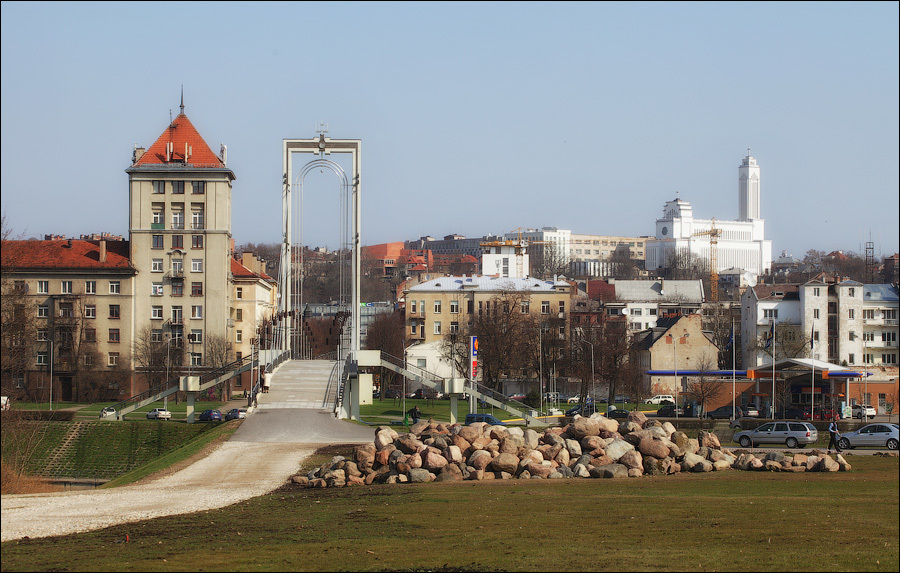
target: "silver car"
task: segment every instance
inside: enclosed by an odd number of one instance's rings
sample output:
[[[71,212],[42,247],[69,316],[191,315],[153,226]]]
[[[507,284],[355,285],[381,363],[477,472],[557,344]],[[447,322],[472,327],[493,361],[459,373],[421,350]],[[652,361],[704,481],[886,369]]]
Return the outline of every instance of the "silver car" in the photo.
[[[817,430],[813,424],[805,422],[793,421],[776,421],[763,424],[752,430],[737,432],[732,439],[745,448],[761,444],[784,444],[790,448],[805,447],[805,445],[817,442],[818,438]]]
[[[900,431],[897,424],[874,423],[876,424],[869,424],[856,431],[847,432],[843,433],[838,443],[842,449],[847,449],[865,446],[871,446],[893,450],[898,450],[898,435]]]

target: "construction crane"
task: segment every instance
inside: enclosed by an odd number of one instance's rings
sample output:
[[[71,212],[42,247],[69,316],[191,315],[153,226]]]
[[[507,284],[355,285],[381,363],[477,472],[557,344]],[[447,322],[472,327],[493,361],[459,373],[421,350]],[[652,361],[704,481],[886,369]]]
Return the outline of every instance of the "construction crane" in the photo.
[[[710,252],[709,260],[710,266],[710,278],[711,302],[718,302],[718,284],[719,280],[717,266],[717,243],[718,239],[722,234],[722,229],[716,228],[715,223],[715,219],[713,218],[709,229],[693,233],[691,236],[709,236]]]
[[[506,239],[482,242],[478,244],[482,247],[486,249],[506,247],[512,247],[515,256],[517,276],[521,277],[526,276],[524,269],[524,255],[529,245],[536,244],[542,244],[546,241],[531,241],[522,238],[522,227],[513,230],[517,232],[517,239]]]

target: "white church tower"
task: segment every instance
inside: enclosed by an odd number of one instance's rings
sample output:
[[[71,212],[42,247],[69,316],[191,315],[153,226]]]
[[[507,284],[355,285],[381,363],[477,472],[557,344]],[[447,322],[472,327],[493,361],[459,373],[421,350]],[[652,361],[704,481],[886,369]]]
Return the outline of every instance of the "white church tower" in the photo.
[[[748,155],[744,158],[742,163],[739,168],[739,221],[746,221],[755,220],[760,218],[760,169],[755,158],[750,155],[750,150],[748,147]]]

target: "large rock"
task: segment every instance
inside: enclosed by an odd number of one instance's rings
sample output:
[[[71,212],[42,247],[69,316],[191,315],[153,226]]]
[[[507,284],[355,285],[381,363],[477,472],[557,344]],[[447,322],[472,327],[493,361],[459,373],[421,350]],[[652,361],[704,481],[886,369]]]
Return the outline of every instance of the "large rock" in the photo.
[[[646,415],[642,412],[638,410],[634,410],[628,414],[628,420],[635,423],[641,427],[646,423],[648,419]]]
[[[505,472],[509,474],[514,474],[518,470],[519,464],[519,460],[517,456],[509,453],[500,453],[497,457],[492,460],[490,465],[493,470],[500,472]]]
[[[586,436],[580,440],[582,452],[590,452],[596,450],[605,450],[606,444],[607,442],[599,436]]]
[[[422,457],[422,467],[431,471],[438,471],[449,463],[448,459],[437,450],[433,448],[429,448]]]
[[[482,436],[482,429],[483,423],[478,423],[460,427],[457,435],[471,444],[476,439]]]
[[[425,469],[417,468],[413,468],[409,470],[408,475],[409,481],[412,483],[427,483],[433,481],[435,478],[434,474]]]
[[[373,444],[365,444],[354,447],[354,458],[358,467],[365,469],[370,468],[374,465],[376,453],[376,446]]]
[[[606,447],[605,451],[606,455],[614,461],[618,461],[620,457],[626,453],[626,452],[634,450],[634,446],[622,439],[615,439]]]
[[[581,445],[577,440],[573,439],[565,439],[565,446],[571,458],[576,458],[582,455],[583,451]]]
[[[376,434],[374,442],[374,447],[379,451],[388,446],[392,446],[395,438],[397,437],[397,433],[395,431],[388,429],[384,429]]]
[[[707,461],[703,457],[693,453],[688,452],[683,456],[681,464],[683,471],[693,471],[694,466],[702,462]]]
[[[540,435],[534,430],[530,428],[524,430],[523,436],[525,440],[525,444],[528,448],[532,449],[536,448],[539,443]]]
[[[527,471],[530,473],[532,477],[548,478],[553,471],[553,467],[549,463],[545,465],[546,464],[529,463],[526,467]]]
[[[467,464],[478,470],[484,470],[491,462],[493,458],[490,453],[485,450],[475,450],[470,456],[467,461]]]
[[[461,449],[455,445],[450,445],[444,450],[443,455],[449,462],[453,463],[457,463],[461,462],[465,459]]]
[[[591,418],[597,420],[601,432],[604,431],[611,433],[618,433],[619,423],[615,419],[611,419],[606,417],[599,414],[596,414]]]
[[[599,420],[583,417],[578,417],[572,422],[569,432],[573,439],[580,440],[585,437],[590,436],[598,436],[601,429]]]
[[[701,430],[698,436],[698,440],[701,447],[704,447],[716,449],[720,449],[721,447],[720,441],[716,435],[706,430]]]
[[[442,468],[434,481],[459,481],[463,480],[463,474],[459,466],[455,464],[449,464]]]
[[[623,465],[614,463],[600,466],[593,466],[589,471],[592,478],[621,478],[628,477],[628,469]]]
[[[640,469],[643,474],[643,461],[641,453],[635,450],[632,450],[625,453],[618,459],[618,463],[626,466],[629,470],[636,469]]]
[[[670,455],[670,450],[661,439],[655,439],[651,437],[644,437],[639,442],[637,446],[638,451],[643,455],[653,457],[659,459],[664,459]]]
[[[419,451],[424,445],[414,434],[406,434],[397,438],[394,442],[395,446],[406,454],[412,454]]]

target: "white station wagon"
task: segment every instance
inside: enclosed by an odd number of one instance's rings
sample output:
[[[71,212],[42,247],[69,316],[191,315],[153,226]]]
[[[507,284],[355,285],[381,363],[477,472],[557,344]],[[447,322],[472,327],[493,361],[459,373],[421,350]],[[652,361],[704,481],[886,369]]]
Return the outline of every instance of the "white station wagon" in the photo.
[[[657,405],[670,403],[673,404],[675,403],[675,398],[671,395],[657,395],[644,401],[645,404],[652,404]]]

